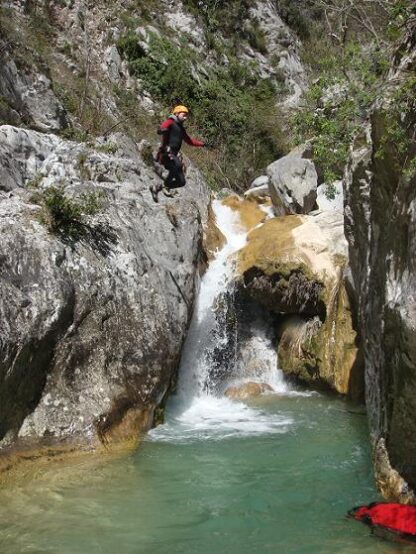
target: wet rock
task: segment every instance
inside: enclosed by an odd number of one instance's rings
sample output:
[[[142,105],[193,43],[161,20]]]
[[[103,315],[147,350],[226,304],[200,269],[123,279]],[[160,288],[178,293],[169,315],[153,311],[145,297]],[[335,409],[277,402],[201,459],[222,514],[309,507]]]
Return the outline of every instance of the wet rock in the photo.
[[[346,261],[346,242],[343,233],[343,215],[336,212],[325,212],[316,216],[290,216],[271,219],[248,235],[248,243],[239,253],[238,271],[240,276],[239,283],[242,291],[274,314],[279,314],[282,322],[278,329],[280,340],[278,349],[279,365],[284,372],[316,387],[329,387],[341,393],[357,397],[362,393],[360,381],[360,367],[349,299],[345,288],[343,274]]]
[[[208,214],[207,223],[205,227],[204,240],[204,252],[206,253],[208,261],[214,257],[216,251],[222,248],[226,240],[223,234],[217,226],[214,212],[210,203],[208,210]]]
[[[265,383],[248,382],[241,385],[228,387],[225,392],[225,396],[229,398],[239,400],[243,400],[259,396],[267,392],[274,392],[271,386]]]
[[[238,195],[233,194],[223,201],[225,205],[238,212],[242,225],[248,230],[252,229],[261,223],[266,219],[267,215],[259,206],[255,200],[248,198],[241,199]]]
[[[375,469],[375,478],[381,493],[387,500],[399,502],[405,504],[416,504],[416,495],[410,488],[408,484],[399,473],[399,472],[392,467],[390,461],[384,438],[380,438],[374,445],[373,458]]]

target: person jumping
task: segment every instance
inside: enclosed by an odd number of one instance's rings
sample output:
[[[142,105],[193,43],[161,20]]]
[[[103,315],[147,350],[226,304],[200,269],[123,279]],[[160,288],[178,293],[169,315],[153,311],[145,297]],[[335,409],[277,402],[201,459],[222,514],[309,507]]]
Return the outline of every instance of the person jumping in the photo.
[[[183,105],[176,105],[172,111],[172,113],[159,127],[157,132],[161,137],[161,145],[156,156],[156,160],[166,168],[169,172],[164,182],[164,186],[160,185],[151,185],[150,190],[154,201],[158,203],[158,193],[163,189],[164,194],[170,197],[174,195],[173,189],[185,186],[186,182],[182,155],[180,152],[183,140],[189,145],[197,147],[203,147],[207,145],[204,142],[191,138],[186,131],[183,124],[188,118],[189,111],[187,107]]]

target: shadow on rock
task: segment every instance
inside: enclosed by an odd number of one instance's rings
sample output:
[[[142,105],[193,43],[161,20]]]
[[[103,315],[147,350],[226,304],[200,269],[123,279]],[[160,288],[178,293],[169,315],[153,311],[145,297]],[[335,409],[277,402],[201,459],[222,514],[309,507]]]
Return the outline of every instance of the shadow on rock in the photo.
[[[118,237],[116,232],[110,225],[106,224],[89,225],[84,223],[73,226],[66,226],[58,229],[56,233],[62,241],[73,249],[77,243],[82,242],[89,245],[92,249],[97,250],[101,255],[106,257],[111,253],[112,249],[118,242]]]

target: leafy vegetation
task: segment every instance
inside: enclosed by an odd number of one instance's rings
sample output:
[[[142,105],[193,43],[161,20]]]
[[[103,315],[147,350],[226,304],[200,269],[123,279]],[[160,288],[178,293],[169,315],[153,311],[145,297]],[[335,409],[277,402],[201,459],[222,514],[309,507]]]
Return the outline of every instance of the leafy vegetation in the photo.
[[[96,214],[101,210],[102,204],[102,195],[97,192],[93,192],[83,193],[75,198],[71,198],[66,195],[63,186],[52,186],[45,189],[36,191],[32,197],[32,201],[42,206],[41,222],[47,226],[50,231],[63,237],[78,240],[82,238],[85,234],[88,217]]]
[[[278,113],[275,106],[276,88],[270,80],[260,78],[255,66],[249,67],[243,65],[230,55],[229,66],[206,70],[206,78],[198,77],[198,66],[201,61],[196,53],[183,43],[180,48],[167,38],[154,35],[150,39],[149,52],[144,52],[136,35],[129,32],[118,41],[118,46],[123,55],[129,60],[130,71],[141,80],[145,89],[151,93],[153,97],[163,103],[169,98],[172,104],[179,100],[192,108],[193,118],[198,129],[192,128],[192,132],[200,134],[217,148],[216,165],[208,163],[205,168],[209,178],[213,183],[213,172],[219,173],[221,184],[241,189],[246,183],[240,181],[242,172],[244,181],[248,181],[256,171],[271,162],[284,148],[278,120]],[[239,176],[234,169],[239,166]]]
[[[376,155],[379,158],[383,158],[388,155],[389,150],[393,150],[393,159],[398,167],[396,168],[404,180],[409,182],[415,179],[416,175],[416,77],[413,75],[409,75],[400,86],[397,87],[392,97],[389,109],[385,114],[384,131],[380,141],[380,147]]]
[[[378,10],[359,1],[352,3],[342,0],[338,2],[330,0],[309,0],[313,4],[327,15],[323,20],[316,19],[315,24],[321,27],[321,33],[313,33],[320,38],[305,42],[303,59],[317,76],[313,84],[305,95],[303,104],[291,121],[295,142],[300,143],[309,140],[313,143],[314,158],[321,171],[326,182],[330,183],[342,177],[343,169],[348,157],[349,147],[357,130],[366,119],[376,99],[383,92],[393,46],[392,39],[396,37],[399,29],[404,27],[416,9],[411,0],[376,0]],[[398,139],[400,125],[397,113],[393,118],[397,125],[390,124],[390,134]]]
[[[380,92],[388,65],[387,53],[371,48],[364,49],[360,44],[350,43],[346,49],[341,65],[332,65],[329,58],[325,74],[318,78],[305,95],[305,105],[292,118],[296,142],[300,143],[312,139],[315,160],[323,173],[324,180],[329,183],[341,177],[348,155],[350,145],[356,131],[365,119],[375,99]]]

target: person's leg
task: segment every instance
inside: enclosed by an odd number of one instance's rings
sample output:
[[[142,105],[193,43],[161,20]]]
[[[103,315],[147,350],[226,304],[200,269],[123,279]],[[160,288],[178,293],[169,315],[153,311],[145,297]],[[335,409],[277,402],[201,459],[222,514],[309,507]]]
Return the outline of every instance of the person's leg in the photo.
[[[185,177],[183,171],[182,162],[177,156],[171,155],[169,162],[166,167],[169,171],[168,176],[165,181],[165,186],[170,189],[183,187],[186,183]]]

